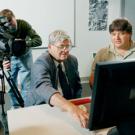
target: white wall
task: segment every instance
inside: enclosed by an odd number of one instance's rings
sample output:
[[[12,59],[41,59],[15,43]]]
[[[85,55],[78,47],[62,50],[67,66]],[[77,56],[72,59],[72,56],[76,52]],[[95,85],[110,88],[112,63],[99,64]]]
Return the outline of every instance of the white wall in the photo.
[[[134,11],[135,13],[134,7],[135,9],[135,1],[133,0],[125,0],[125,4],[124,7],[125,5],[124,9],[125,8],[124,12],[125,10],[124,15],[131,23],[133,27],[133,38],[135,41],[135,30],[134,32],[135,28],[135,15]]]
[[[76,47],[72,49],[71,53],[75,55],[78,59],[79,64],[79,68],[80,76],[83,77],[88,77],[90,73],[90,68],[92,60],[93,60],[92,57],[93,52],[96,52],[101,48],[105,46],[107,46],[110,41],[110,39],[108,31],[88,31],[88,20],[89,4],[89,0],[76,0]],[[121,16],[121,0],[109,0],[109,14],[108,25],[114,19]],[[33,50],[34,61],[35,60],[44,50]]]
[[[0,5],[0,10],[3,9],[7,8],[12,10],[14,13],[16,17],[16,18],[23,19],[29,22],[33,27],[40,35],[42,39],[42,43],[43,41],[42,47],[47,47],[48,41],[47,42],[48,33],[52,32],[55,29],[64,29],[69,32],[70,36],[71,34],[71,39],[74,40],[74,0],[12,0],[14,1],[8,0],[0,0],[2,1]],[[70,11],[69,9],[70,7]]]

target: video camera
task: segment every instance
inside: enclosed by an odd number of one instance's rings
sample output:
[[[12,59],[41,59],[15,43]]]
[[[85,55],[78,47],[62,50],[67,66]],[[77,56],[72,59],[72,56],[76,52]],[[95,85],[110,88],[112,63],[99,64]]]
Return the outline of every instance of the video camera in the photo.
[[[10,23],[9,23],[7,18],[2,16],[0,16],[0,60],[1,62],[4,58],[5,57],[10,58],[10,57],[12,54],[12,49],[11,51],[13,40],[14,40],[13,36],[9,33],[10,27]]]
[[[26,43],[24,38],[24,40],[22,39],[20,40],[16,40],[12,33],[12,26],[10,22],[8,21],[7,17],[3,16],[0,16],[0,61],[4,61],[2,60],[5,59],[5,58],[9,60],[10,60],[10,57],[14,55],[15,56],[19,56],[23,54],[24,53],[26,48]]]

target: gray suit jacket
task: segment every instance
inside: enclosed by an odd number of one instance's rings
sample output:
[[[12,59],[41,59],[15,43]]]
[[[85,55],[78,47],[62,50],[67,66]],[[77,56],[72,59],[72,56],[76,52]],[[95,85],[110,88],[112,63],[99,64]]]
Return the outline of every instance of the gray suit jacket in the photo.
[[[56,74],[56,70],[57,70],[53,59],[47,51],[46,53],[42,54],[35,62],[32,68],[31,75],[31,96],[29,96],[28,101],[27,103],[31,105],[34,104],[39,104],[43,102],[48,103],[49,103],[50,98],[55,92],[56,94],[57,85]],[[71,93],[72,93],[71,97],[68,98],[70,99],[77,98],[81,97],[82,87],[80,81],[80,79],[78,69],[78,63],[76,57],[69,55],[67,59],[64,62],[65,69],[66,75],[68,79],[71,89]]]

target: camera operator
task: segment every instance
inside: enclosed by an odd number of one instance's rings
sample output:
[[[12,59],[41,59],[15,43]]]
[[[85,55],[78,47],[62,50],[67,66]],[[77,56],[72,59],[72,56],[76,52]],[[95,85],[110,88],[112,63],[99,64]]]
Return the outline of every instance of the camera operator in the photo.
[[[17,78],[18,80],[18,75],[19,77],[21,88],[21,94],[25,102],[26,97],[27,93],[30,89],[30,77],[31,67],[33,62],[32,57],[31,47],[36,47],[41,45],[42,43],[40,36],[36,33],[36,31],[32,28],[30,24],[24,20],[18,19],[16,19],[14,13],[9,9],[5,9],[1,11],[0,12],[0,17],[4,17],[7,22],[5,20],[4,24],[0,23],[4,26],[1,26],[1,32],[2,30],[4,31],[2,35],[0,32],[0,41],[1,41],[8,38],[8,36],[6,37],[5,35],[10,35],[8,40],[11,41],[12,41],[12,45],[6,43],[6,44],[4,47],[9,49],[12,52],[8,52],[11,54],[10,59],[11,60],[3,60],[3,64],[4,68],[9,69],[10,67],[10,70],[11,76],[16,85],[18,85]],[[12,108],[17,108],[20,106],[14,95],[13,91],[10,88],[9,93],[9,94],[11,98],[11,102]]]

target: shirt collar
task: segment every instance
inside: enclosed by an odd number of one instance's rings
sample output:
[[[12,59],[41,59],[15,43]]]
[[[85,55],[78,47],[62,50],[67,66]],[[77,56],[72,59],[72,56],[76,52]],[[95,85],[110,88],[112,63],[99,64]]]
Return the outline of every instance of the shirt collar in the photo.
[[[59,63],[59,62],[54,59],[53,58],[54,64],[55,62],[56,68],[60,63],[62,65],[62,68],[64,63],[63,62]]]

